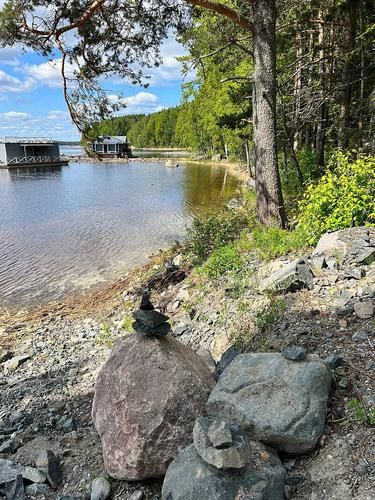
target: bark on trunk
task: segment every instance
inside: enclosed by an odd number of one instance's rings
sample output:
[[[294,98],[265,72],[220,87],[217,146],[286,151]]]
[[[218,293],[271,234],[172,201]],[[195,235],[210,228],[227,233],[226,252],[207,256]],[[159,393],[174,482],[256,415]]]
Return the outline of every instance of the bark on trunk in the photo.
[[[324,45],[325,41],[324,30],[324,19],[323,12],[320,10],[318,20],[319,24],[318,41],[320,47],[319,54],[320,62],[319,66],[320,78],[320,94],[321,104],[319,110],[319,116],[316,131],[316,146],[315,144],[317,158],[317,162],[322,171],[324,170],[325,162],[324,150],[326,130],[328,117],[328,108],[325,100],[327,78],[326,71],[325,54]]]
[[[349,0],[346,6],[345,25],[344,58],[345,60],[342,77],[343,89],[341,98],[339,122],[338,145],[340,149],[348,148],[349,142],[351,114],[352,92],[353,68],[353,51],[355,47],[355,42],[357,18],[357,1]]]
[[[285,214],[278,167],[276,132],[276,8],[275,0],[253,0],[252,3],[254,72],[253,77],[253,117],[255,176],[258,214],[260,222],[267,225],[275,224],[285,227]]]

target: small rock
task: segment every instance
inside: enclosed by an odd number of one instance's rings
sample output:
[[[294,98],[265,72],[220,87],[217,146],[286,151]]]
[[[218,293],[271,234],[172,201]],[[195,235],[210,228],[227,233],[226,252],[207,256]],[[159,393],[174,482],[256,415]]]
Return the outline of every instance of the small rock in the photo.
[[[94,479],[92,483],[90,500],[105,500],[109,497],[111,489],[110,483],[109,482],[105,477],[101,476],[99,477]]]
[[[346,377],[342,377],[338,382],[338,387],[342,389],[348,389],[349,385],[348,379]]]
[[[354,279],[358,280],[362,278],[364,275],[364,270],[360,268],[356,267],[355,267],[345,271],[344,276],[344,278],[350,279]]]
[[[366,370],[375,370],[375,361],[370,360],[366,365]]]
[[[243,431],[238,426],[232,425],[231,428],[227,422],[215,420],[211,420],[200,416],[196,421],[193,431],[193,437],[194,445],[199,455],[207,464],[212,465],[218,469],[239,469],[246,466],[248,455],[247,445]],[[212,426],[211,437],[209,433]],[[212,442],[212,438],[216,445]]]
[[[35,497],[36,496],[46,496],[50,493],[50,489],[47,484],[34,483],[25,487],[25,492],[27,496]]]
[[[8,483],[16,480],[17,475],[22,474],[23,467],[9,460],[3,459],[0,458],[0,484],[4,483]]]
[[[46,479],[46,478],[45,474],[41,472],[37,469],[32,467],[27,466],[23,468],[22,474],[23,478],[28,480],[34,483],[45,483]]]
[[[221,421],[215,421],[209,426],[208,430],[207,435],[213,446],[218,449],[223,448],[227,446],[231,446],[233,442],[230,426],[227,422]]]
[[[284,495],[287,500],[290,500],[288,499],[292,498],[292,489],[290,485],[286,484],[284,487]]]
[[[339,325],[340,329],[344,329],[346,328],[348,323],[347,320],[343,319],[340,319],[339,321]]]
[[[17,411],[12,412],[9,418],[9,421],[14,424],[19,422],[23,417],[23,415],[20,411],[16,410]]]
[[[131,496],[129,499],[130,500],[142,500],[144,496],[144,494],[142,490],[136,490]]]
[[[77,430],[77,424],[74,418],[74,417],[63,415],[58,421],[56,426],[57,430],[61,430],[65,433],[69,433]]]
[[[218,361],[216,372],[216,377],[219,377],[223,372],[236,357],[236,356],[240,354],[240,353],[237,349],[233,347],[229,347],[222,355],[219,362]]]
[[[200,348],[197,352],[198,356],[202,359],[203,359],[207,366],[211,374],[214,374],[216,370],[216,364],[209,350],[204,348]]]
[[[306,351],[302,348],[298,346],[290,346],[282,352],[283,357],[290,360],[297,361],[302,361],[307,358],[305,357],[307,356]]]
[[[345,364],[345,360],[342,356],[334,354],[329,355],[324,361],[330,368],[332,370],[334,370],[340,366],[342,366]]]
[[[358,302],[354,304],[354,309],[356,316],[360,319],[368,319],[372,317],[374,313],[374,306],[372,303],[368,302]]]
[[[0,447],[0,453],[13,453],[17,448],[17,444],[16,440],[12,439],[7,439],[9,440],[4,441],[2,445]]]
[[[54,455],[53,451],[49,450],[44,450],[40,452],[36,460],[35,464],[38,469],[46,475],[48,481],[53,488],[57,488],[62,482],[62,474],[60,462],[58,458]]]
[[[182,263],[183,259],[182,255],[181,254],[177,254],[172,260],[172,264],[177,267],[180,267]]]
[[[357,332],[353,334],[352,339],[353,340],[356,342],[364,342],[367,340],[369,335],[368,332],[364,331],[357,331]]]
[[[15,371],[18,367],[29,359],[30,359],[30,355],[25,354],[25,355],[16,356],[10,359],[3,364],[5,374]]]
[[[26,499],[26,496],[24,488],[23,478],[21,474],[18,474],[15,480],[9,483],[6,483],[5,486],[4,491],[7,499],[10,500],[22,500]]]
[[[305,476],[301,474],[288,474],[285,479],[285,483],[289,485],[292,485],[297,484],[302,481],[303,481]]]

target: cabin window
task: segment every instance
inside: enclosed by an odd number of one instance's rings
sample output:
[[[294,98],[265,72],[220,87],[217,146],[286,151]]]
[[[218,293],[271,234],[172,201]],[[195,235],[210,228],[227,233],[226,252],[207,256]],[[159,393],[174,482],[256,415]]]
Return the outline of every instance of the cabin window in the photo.
[[[103,152],[103,144],[100,143],[96,143],[95,146],[95,151],[98,152]]]
[[[116,144],[108,144],[108,152],[111,153],[116,153],[117,149],[116,148]]]

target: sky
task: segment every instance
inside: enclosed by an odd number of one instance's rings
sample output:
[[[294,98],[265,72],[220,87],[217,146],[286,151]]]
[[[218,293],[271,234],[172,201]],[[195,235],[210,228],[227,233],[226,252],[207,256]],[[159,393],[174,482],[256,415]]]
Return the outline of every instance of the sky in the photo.
[[[58,57],[51,62],[32,52],[24,53],[21,48],[15,47],[0,48],[0,136],[37,136],[50,137],[57,140],[79,140],[79,134],[70,119],[63,96],[59,65],[61,61]],[[162,47],[163,64],[157,68],[153,68],[144,72],[151,77],[148,88],[132,85],[117,77],[105,82],[105,89],[111,94],[117,95],[122,93],[127,101],[127,108],[119,114],[151,113],[178,104],[181,96],[181,81],[180,64],[175,57],[184,54],[184,49],[170,36]],[[4,2],[0,0],[0,8]]]

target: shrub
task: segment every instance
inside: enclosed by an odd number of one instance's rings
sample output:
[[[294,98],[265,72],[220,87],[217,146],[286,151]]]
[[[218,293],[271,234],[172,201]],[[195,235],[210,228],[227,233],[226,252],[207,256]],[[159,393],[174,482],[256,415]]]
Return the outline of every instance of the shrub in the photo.
[[[310,182],[318,177],[320,171],[319,170],[316,154],[314,150],[307,148],[297,150],[296,155],[299,166],[303,176],[304,182]],[[281,169],[281,179],[283,188],[286,193],[294,194],[301,193],[302,188],[298,179],[295,167],[293,164],[291,159],[289,159],[287,168]],[[283,165],[283,159],[280,157],[280,164]]]
[[[252,232],[245,235],[244,236],[239,243],[239,248],[248,251],[255,251],[259,258],[263,260],[270,260],[279,256],[284,255],[293,251],[306,247],[306,234],[303,228],[299,227],[293,231],[284,230],[277,227],[258,226],[254,228]]]
[[[227,271],[238,271],[242,266],[242,261],[241,256],[239,252],[234,246],[230,245],[226,245],[213,251],[210,256],[200,269],[200,271],[210,278],[213,279],[217,279],[221,276]]]
[[[313,245],[323,233],[354,226],[375,224],[375,157],[360,155],[355,159],[338,151],[332,158],[329,164],[327,173],[316,183],[309,185],[299,205],[299,219],[301,227],[305,230],[308,236],[308,242]]]
[[[256,325],[261,332],[266,331],[270,327],[276,324],[284,312],[286,308],[286,304],[284,299],[270,296],[268,304],[260,311],[256,312]]]
[[[226,208],[220,210],[216,213],[211,213],[194,220],[191,227],[187,229],[186,242],[186,251],[194,265],[202,264],[214,250],[226,245],[239,238],[243,229],[249,226],[249,216],[245,210],[230,210]]]

